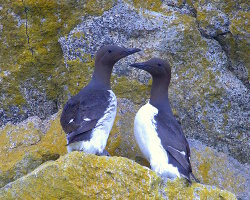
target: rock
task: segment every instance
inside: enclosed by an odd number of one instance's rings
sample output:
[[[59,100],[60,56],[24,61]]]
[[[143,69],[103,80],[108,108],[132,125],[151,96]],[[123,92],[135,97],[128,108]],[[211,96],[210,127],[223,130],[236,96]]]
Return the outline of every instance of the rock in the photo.
[[[63,0],[61,1],[53,0],[46,2],[42,0],[36,1],[26,1],[2,2],[0,8],[0,41],[1,45],[0,58],[1,62],[0,67],[0,127],[9,121],[14,122],[19,122],[31,116],[38,116],[43,119],[57,112],[61,103],[67,101],[67,93],[63,93],[65,84],[64,73],[69,73],[75,77],[79,75],[74,73],[71,68],[70,73],[65,66],[62,51],[58,40],[61,36],[66,34],[81,21],[81,17],[87,15],[99,15],[113,6],[113,0],[92,0],[81,2],[73,0]]]
[[[100,46],[107,43],[116,43],[120,45],[140,47],[144,52],[125,58],[115,66],[112,81],[112,87],[119,98],[136,112],[141,105],[145,104],[149,96],[150,76],[146,73],[135,69],[127,68],[129,63],[145,60],[153,56],[158,56],[169,60],[172,66],[172,82],[169,93],[171,103],[188,137],[198,139],[208,145],[215,147],[219,150],[231,155],[243,163],[249,163],[248,157],[250,156],[248,122],[250,93],[247,82],[248,78],[248,58],[249,46],[247,42],[248,33],[245,25],[247,21],[247,1],[233,1],[229,3],[222,1],[210,1],[212,2],[175,0],[163,1],[119,0],[115,2],[109,0],[105,1],[95,0],[82,3],[73,1],[50,1],[50,3],[22,2],[5,3],[1,5],[0,16],[4,16],[1,22],[1,30],[0,42],[4,44],[0,56],[3,66],[0,72],[0,88],[1,93],[0,102],[0,126],[10,121],[14,122],[21,121],[29,116],[36,115],[43,119],[56,112],[60,106],[66,102],[70,96],[75,95],[90,79],[94,63],[93,55]],[[133,112],[129,117],[122,114],[118,116],[124,127],[128,127],[132,124]],[[121,135],[125,135],[128,130],[121,130]],[[127,112],[124,103],[124,110],[120,113]]]
[[[250,89],[249,78],[249,61],[248,57],[250,50],[248,43],[249,32],[247,30],[249,18],[249,10],[248,12],[249,2],[247,1],[232,1],[228,2],[224,1],[213,1],[206,2],[198,0],[193,4],[197,12],[197,20],[200,29],[202,33],[206,37],[211,38],[211,37],[218,41],[227,55],[229,62],[228,68]]]
[[[75,199],[134,199],[138,198],[143,199],[202,199],[206,198],[217,199],[236,199],[232,193],[215,187],[207,186],[195,183],[191,186],[186,185],[184,180],[169,181],[165,183],[150,169],[143,167],[128,159],[119,157],[100,157],[77,152],[73,152],[62,157],[56,161],[50,161],[42,165],[31,173],[11,183],[0,189],[0,199],[33,199],[37,198],[50,199],[68,199],[66,198]]]
[[[168,59],[172,67],[172,79],[169,94],[171,105],[187,137],[201,141],[193,143],[192,154],[192,161],[195,173],[204,183],[222,187],[235,193],[241,198],[249,198],[247,187],[242,187],[244,182],[249,183],[245,169],[249,169],[250,150],[248,121],[249,115],[249,52],[247,24],[248,24],[248,1],[227,1],[173,0],[119,0],[115,1],[107,0],[76,1],[72,0],[53,1],[48,2],[40,1],[23,1],[3,2],[0,7],[0,41],[2,45],[0,53],[0,126],[6,125],[0,129],[0,157],[4,162],[0,164],[0,187],[30,172],[45,161],[57,158],[66,152],[64,135],[59,124],[59,114],[45,121],[41,121],[57,112],[70,96],[75,95],[89,80],[93,71],[95,51],[102,45],[108,43],[115,43],[126,46],[142,48],[142,52],[122,60],[114,68],[112,79],[112,87],[118,98],[118,111],[116,121],[108,141],[107,149],[113,156],[125,156],[147,166],[147,162],[141,158],[141,154],[133,138],[133,122],[136,111],[148,101],[151,81],[148,73],[127,67],[130,63],[144,60],[157,56]],[[16,125],[7,122],[20,122],[28,118],[28,120]],[[205,165],[207,160],[214,164]],[[225,170],[218,165],[228,166]],[[50,145],[55,138],[59,139]],[[231,156],[238,160],[241,164],[234,160]],[[44,142],[47,134],[49,138]],[[10,132],[11,137],[6,133]]]
[[[203,184],[212,185],[229,191],[235,194],[239,199],[243,199],[247,200],[250,196],[250,175],[249,177],[250,166],[247,164],[242,164],[233,158],[225,154],[205,145],[198,141],[193,139],[188,140],[191,150],[191,163],[193,171],[195,175]],[[126,136],[122,136],[118,133],[116,136],[120,137],[120,146],[115,143],[116,151],[111,151],[112,155],[117,155],[121,154],[124,156],[134,160],[141,165],[146,166],[150,168],[150,164],[143,157],[135,141],[136,140],[128,140]],[[107,149],[112,149],[113,146],[111,142],[108,144]],[[111,134],[109,141],[115,140],[114,135]],[[130,129],[129,126],[125,128]],[[125,145],[128,143],[130,145]]]
[[[59,118],[59,114],[55,114],[48,120],[43,121],[36,117],[31,117],[24,121],[18,124],[14,125],[10,123],[0,129],[0,187],[21,177],[32,171],[40,165],[45,162],[49,160],[55,160],[61,155],[66,154],[66,141],[65,136],[60,125]]]
[[[46,120],[42,121],[37,117],[33,117],[29,118],[23,122],[15,125],[8,124],[0,130],[0,153],[0,159],[4,161],[0,165],[0,173],[1,187],[31,172],[41,164],[49,160],[54,160],[66,153],[66,142],[65,135],[62,130],[59,123],[60,116],[60,112]],[[194,140],[189,140],[191,151],[191,161],[194,173],[202,183],[215,186],[229,191],[235,194],[242,199],[247,199],[249,196],[249,165],[245,165],[241,164],[234,159],[205,145],[198,141]],[[109,137],[106,149],[113,156],[121,156],[129,158],[144,166],[150,167],[149,163],[144,159],[135,141],[133,133],[133,125],[127,126],[128,122],[135,112],[134,104],[125,99],[119,99],[118,104],[121,109],[118,113],[115,125]],[[123,121],[119,116],[123,115]]]
[[[222,188],[229,191],[233,193],[240,199],[249,199],[250,195],[250,174],[249,176],[250,166],[247,164],[242,164],[233,158],[221,152],[217,152],[216,150],[209,147],[196,140],[189,140],[191,151],[191,161],[194,173],[197,178],[204,184],[213,185],[217,187]]]
[[[143,93],[139,91],[135,93],[130,89],[129,85],[138,84],[133,78],[147,84],[150,75],[135,69],[131,69],[127,67],[127,62],[131,62],[145,60],[153,56],[157,56],[168,59],[173,67],[172,82],[170,89],[170,95],[171,103],[177,114],[188,137],[196,138],[207,144],[215,147],[219,150],[230,154],[242,162],[250,162],[246,159],[250,154],[247,130],[249,93],[247,87],[228,69],[230,62],[225,51],[218,41],[213,38],[206,38],[201,34],[195,17],[181,14],[181,11],[168,10],[168,7],[163,7],[156,12],[152,12],[148,10],[137,9],[130,4],[119,1],[116,5],[99,17],[87,17],[74,29],[70,33],[67,37],[60,38],[60,42],[65,56],[66,63],[78,60],[84,61],[84,55],[89,54],[93,55],[97,48],[106,43],[115,43],[127,46],[136,46],[144,50],[143,54],[138,54],[123,60],[114,68],[114,72],[120,76],[125,75],[129,77],[129,83],[124,88],[115,75],[113,83],[113,88],[118,97],[121,98],[119,86],[126,95],[122,95],[122,98],[126,98],[134,103],[142,98],[148,97],[148,93],[138,96],[134,94]],[[227,22],[225,22],[225,27],[217,26],[218,30],[215,30],[213,26],[210,31],[226,32]],[[140,101],[138,105],[146,104],[146,101]],[[79,39],[74,35],[85,35]],[[132,91],[132,95],[128,95],[128,90]],[[156,8],[149,8],[155,11]],[[128,124],[134,123],[131,120]]]
[[[136,144],[133,132],[134,128],[133,124],[133,120],[135,116],[136,111],[135,107],[136,107],[133,103],[126,99],[118,99],[118,106],[120,109],[118,110],[115,122],[108,139],[107,147],[106,148],[109,153],[113,156],[120,156],[129,158],[136,161],[137,156],[142,157],[142,155],[137,144]]]

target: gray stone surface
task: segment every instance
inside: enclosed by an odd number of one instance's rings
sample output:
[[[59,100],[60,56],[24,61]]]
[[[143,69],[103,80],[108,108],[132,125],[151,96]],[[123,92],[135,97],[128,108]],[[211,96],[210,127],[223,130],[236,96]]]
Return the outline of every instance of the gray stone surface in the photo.
[[[247,88],[228,68],[230,62],[223,48],[218,41],[213,38],[207,38],[202,35],[196,22],[196,18],[189,15],[184,15],[169,8],[171,12],[167,14],[145,10],[137,9],[130,5],[119,0],[117,5],[99,17],[91,17],[83,18],[81,23],[66,37],[59,38],[64,54],[65,60],[80,58],[86,53],[94,54],[97,48],[104,44],[111,43],[115,43],[119,45],[139,47],[144,50],[142,53],[125,59],[114,68],[114,73],[120,75],[128,75],[131,79],[135,78],[142,82],[147,83],[150,76],[144,72],[128,68],[128,64],[135,61],[142,61],[154,56],[158,56],[169,60],[172,66],[172,81],[170,89],[170,96],[171,102],[182,124],[185,133],[190,137],[198,139],[210,146],[214,146],[218,149],[233,156],[243,162],[249,162],[248,158],[250,154],[249,149],[249,128],[247,125],[249,121],[249,93]],[[217,24],[212,29],[220,28],[222,32],[226,32],[226,21],[224,25]],[[80,33],[85,36],[80,38],[75,37],[75,33]]]
[[[236,195],[238,199],[244,199],[246,200],[250,198],[250,164],[241,164],[235,159],[221,152],[219,152],[214,149],[207,146],[203,144],[199,141],[192,139],[188,140],[191,150],[191,160],[193,171],[197,178],[204,184],[211,185],[215,185],[218,187],[223,188],[230,191]]]

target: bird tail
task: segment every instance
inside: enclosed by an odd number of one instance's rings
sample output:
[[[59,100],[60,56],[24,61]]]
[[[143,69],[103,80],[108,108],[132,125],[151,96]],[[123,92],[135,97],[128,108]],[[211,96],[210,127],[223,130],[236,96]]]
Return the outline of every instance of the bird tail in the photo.
[[[200,183],[200,181],[196,178],[192,172],[190,174],[197,183]]]

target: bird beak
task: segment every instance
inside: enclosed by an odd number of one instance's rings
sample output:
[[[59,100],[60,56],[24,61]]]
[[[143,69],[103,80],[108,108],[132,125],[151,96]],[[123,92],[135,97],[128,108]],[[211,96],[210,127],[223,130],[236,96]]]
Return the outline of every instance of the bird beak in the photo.
[[[149,64],[148,66],[146,62],[141,62],[143,63],[136,63],[130,64],[130,66],[136,68],[141,69],[147,71],[148,71],[149,67],[150,68]]]
[[[133,54],[142,50],[138,48],[127,48],[125,51],[126,54],[129,55]]]

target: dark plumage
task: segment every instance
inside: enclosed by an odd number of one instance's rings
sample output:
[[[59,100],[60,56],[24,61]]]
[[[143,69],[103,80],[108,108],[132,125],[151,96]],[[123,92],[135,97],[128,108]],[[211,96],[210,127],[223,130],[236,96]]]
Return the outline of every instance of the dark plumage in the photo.
[[[171,78],[171,68],[167,61],[157,58],[153,58],[148,61],[143,63],[135,63],[130,66],[147,71],[152,75],[153,80],[150,99],[149,103],[142,107],[138,112],[135,119],[135,136],[138,144],[145,157],[148,159],[151,165],[152,169],[162,175],[172,178],[181,175],[185,177],[191,183],[190,176],[191,174],[197,182],[198,180],[193,176],[190,160],[190,149],[181,127],[174,116],[168,100],[168,89]]]
[[[69,134],[67,136],[68,144],[79,141],[90,140],[91,136],[92,129],[96,126],[97,122],[103,115],[109,104],[110,93],[106,90],[91,89],[88,87],[86,87],[68,101],[63,110],[63,113],[61,119],[61,123],[65,132]],[[68,122],[72,119],[75,120],[70,123]],[[83,119],[91,119],[90,121]]]
[[[96,54],[95,61],[95,69],[91,80],[87,86],[83,88],[80,92],[69,100],[64,107],[61,117],[61,124],[63,129],[67,135],[67,140],[68,144],[67,146],[68,152],[75,150],[83,151],[89,153],[98,154],[102,154],[107,142],[108,136],[113,124],[116,113],[117,102],[115,96],[110,87],[110,78],[114,64],[122,58],[137,52],[140,50],[134,48],[130,49],[113,45],[107,45],[100,48]]]

